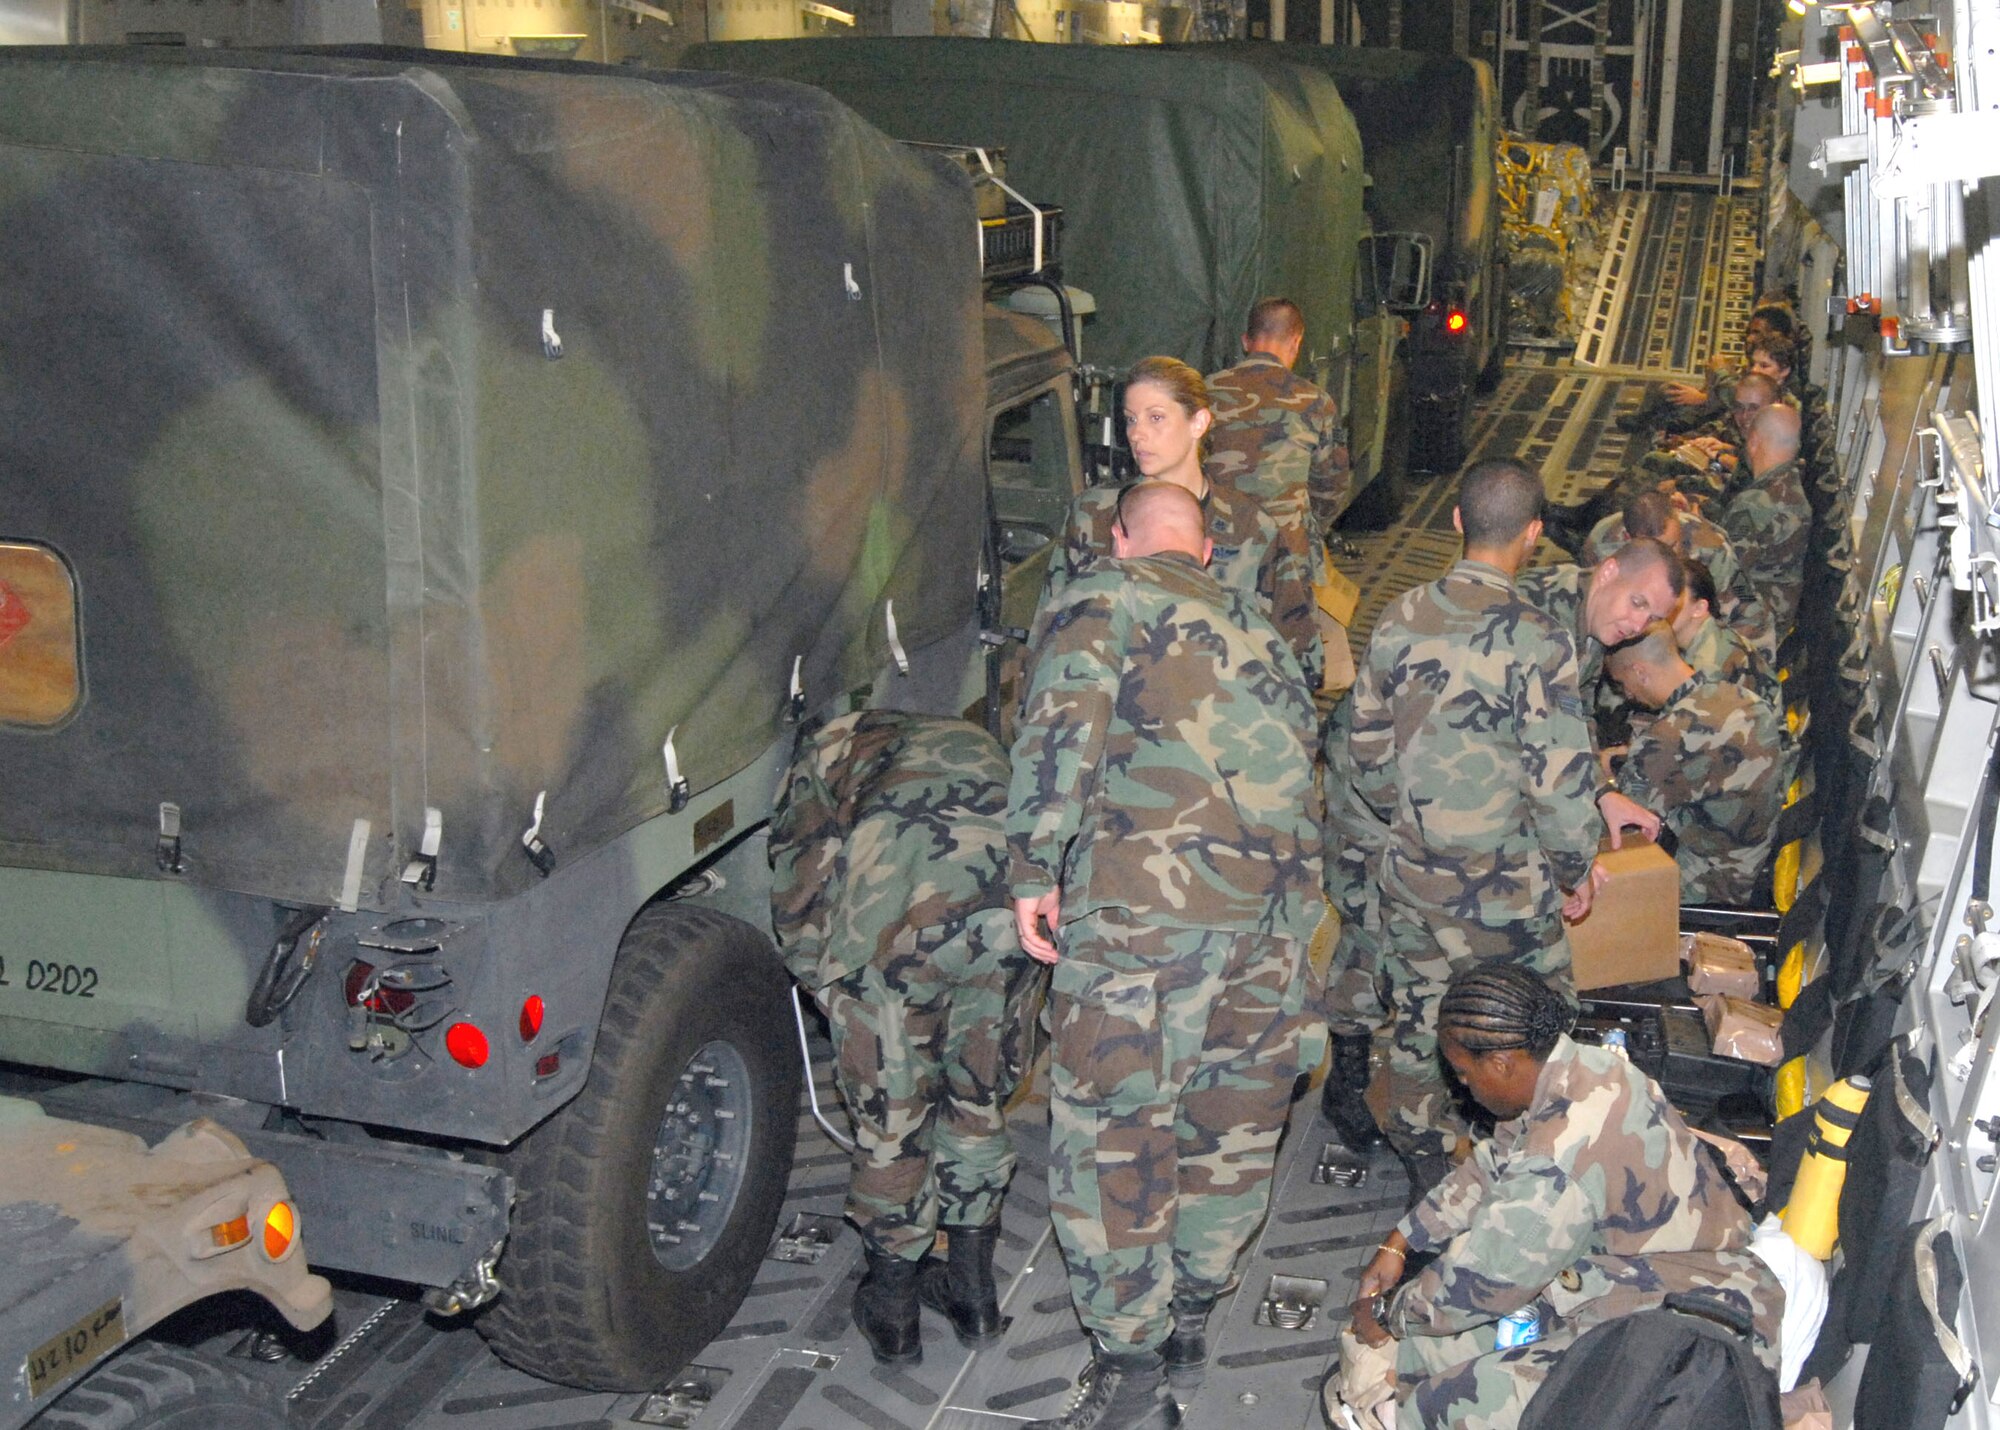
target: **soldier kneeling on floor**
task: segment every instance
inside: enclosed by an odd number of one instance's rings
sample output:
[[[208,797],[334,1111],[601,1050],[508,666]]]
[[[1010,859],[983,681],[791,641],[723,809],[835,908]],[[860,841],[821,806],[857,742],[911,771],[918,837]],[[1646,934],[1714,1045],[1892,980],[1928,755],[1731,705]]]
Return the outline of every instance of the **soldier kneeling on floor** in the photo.
[[[996,1342],[1002,1329],[992,1263],[1001,1203],[1015,1161],[1003,1111],[1024,1070],[1027,1006],[1043,975],[1021,948],[1010,910],[1004,821],[1010,770],[1001,746],[984,731],[963,721],[890,711],[866,711],[802,731],[769,831],[774,929],[787,965],[827,1014],[836,1050],[835,1080],[856,1127],[847,1215],[863,1236],[868,1269],[854,1296],[853,1318],[880,1363],[920,1361],[919,1299],[943,1313],[967,1346]],[[950,1238],[945,1260],[925,1260],[941,1228]]]

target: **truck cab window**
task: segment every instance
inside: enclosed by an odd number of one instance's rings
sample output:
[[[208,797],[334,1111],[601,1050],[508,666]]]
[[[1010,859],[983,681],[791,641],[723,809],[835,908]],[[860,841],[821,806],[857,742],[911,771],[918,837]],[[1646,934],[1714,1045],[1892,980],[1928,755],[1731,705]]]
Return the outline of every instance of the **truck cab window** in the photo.
[[[80,704],[82,685],[75,582],[68,564],[52,548],[28,542],[0,541],[0,727],[52,728],[65,722]]]

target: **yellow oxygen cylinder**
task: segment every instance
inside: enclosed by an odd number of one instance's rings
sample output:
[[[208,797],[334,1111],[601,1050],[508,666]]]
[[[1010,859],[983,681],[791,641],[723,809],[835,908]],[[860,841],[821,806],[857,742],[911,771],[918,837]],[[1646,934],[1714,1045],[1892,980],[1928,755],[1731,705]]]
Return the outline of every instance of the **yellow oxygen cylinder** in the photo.
[[[1780,1215],[1783,1228],[1804,1251],[1822,1261],[1829,1259],[1838,1241],[1838,1202],[1847,1172],[1847,1145],[1871,1090],[1867,1077],[1855,1076],[1837,1081],[1816,1106],[1814,1124],[1788,1203]]]

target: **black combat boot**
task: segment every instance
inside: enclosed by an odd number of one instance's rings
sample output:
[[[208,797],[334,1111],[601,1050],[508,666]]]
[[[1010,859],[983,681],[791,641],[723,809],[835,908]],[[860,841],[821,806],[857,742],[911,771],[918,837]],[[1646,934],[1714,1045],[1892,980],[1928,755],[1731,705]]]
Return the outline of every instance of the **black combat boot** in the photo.
[[[1343,1146],[1353,1153],[1365,1155],[1386,1144],[1365,1097],[1371,1077],[1371,1038],[1368,1034],[1335,1035],[1331,1039],[1333,1057],[1322,1088],[1322,1113]]]
[[[1162,1354],[1159,1350],[1110,1352],[1099,1342],[1094,1345],[1092,1362],[1078,1378],[1078,1392],[1067,1412],[1059,1419],[1031,1421],[1025,1430],[1176,1430],[1182,1423],[1179,1410],[1170,1392]]]
[[[990,1345],[1000,1340],[1003,1326],[992,1264],[999,1229],[997,1222],[987,1227],[954,1226],[945,1228],[949,1237],[946,1259],[941,1262],[934,1258],[924,1260],[918,1291],[922,1303],[942,1313],[950,1322],[961,1344],[971,1349]]]
[[[907,1364],[921,1362],[918,1291],[920,1263],[869,1248],[867,1252],[867,1271],[855,1291],[852,1307],[853,1319],[880,1364]]]
[[[1206,1328],[1218,1297],[1213,1293],[1177,1293],[1172,1302],[1174,1325],[1162,1349],[1163,1359],[1170,1383],[1176,1389],[1191,1391],[1198,1388],[1206,1367],[1207,1351]]]

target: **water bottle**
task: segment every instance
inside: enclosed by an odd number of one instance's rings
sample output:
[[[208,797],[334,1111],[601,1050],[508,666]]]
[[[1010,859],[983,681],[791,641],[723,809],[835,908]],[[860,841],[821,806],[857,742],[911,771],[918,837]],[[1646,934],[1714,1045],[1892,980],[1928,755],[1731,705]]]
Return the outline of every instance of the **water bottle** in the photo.
[[[1621,1026],[1605,1030],[1601,1042],[1602,1046],[1612,1049],[1629,1056],[1628,1039],[1627,1033]]]
[[[1496,1329],[1496,1349],[1504,1349],[1531,1344],[1540,1340],[1543,1335],[1539,1303],[1531,1303],[1509,1314],[1498,1322]]]

